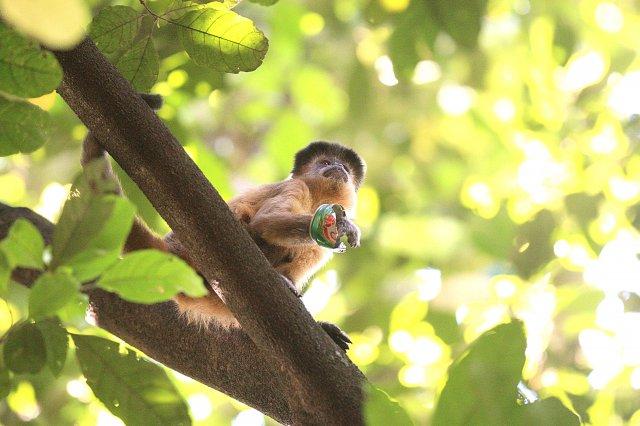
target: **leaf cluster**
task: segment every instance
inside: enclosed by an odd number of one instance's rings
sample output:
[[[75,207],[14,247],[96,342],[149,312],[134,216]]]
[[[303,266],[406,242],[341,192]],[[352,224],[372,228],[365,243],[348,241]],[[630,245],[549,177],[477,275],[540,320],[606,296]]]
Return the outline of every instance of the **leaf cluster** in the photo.
[[[75,181],[54,232],[50,254],[37,228],[25,218],[16,220],[0,244],[0,291],[6,294],[12,270],[19,267],[37,270],[41,272],[28,294],[28,317],[12,325],[2,340],[3,363],[0,391],[4,396],[25,376],[38,376],[47,371],[57,377],[64,367],[71,334],[80,369],[97,398],[116,415],[131,424],[191,424],[187,406],[161,367],[141,358],[130,350],[121,353],[118,343],[99,337],[70,333],[57,317],[92,288],[100,288],[117,293],[124,299],[140,303],[155,303],[169,300],[179,292],[198,297],[207,293],[200,276],[182,260],[170,254],[149,250],[120,255],[134,218],[135,208],[126,200],[113,194],[116,184],[105,171],[107,164],[105,159],[88,164]]]
[[[186,0],[174,0],[163,11],[155,12],[143,1],[143,11],[122,5],[102,7],[91,23],[88,33],[98,47],[113,63],[138,92],[148,93],[158,80],[160,57],[154,43],[154,33],[159,26],[168,25],[176,31],[180,49],[185,51],[198,65],[223,73],[250,72],[260,66],[268,50],[268,40],[251,20],[232,11],[237,1],[198,2]],[[58,87],[62,79],[62,70],[52,53],[42,48],[36,41],[57,45],[58,37],[64,34],[43,35],[30,29],[38,29],[37,24],[23,19],[30,15],[45,18],[47,13],[56,14],[62,9],[58,2],[40,5],[37,10],[31,6],[22,8],[5,5],[9,11],[0,22],[0,63],[4,69],[0,76],[0,136],[3,140],[0,150],[1,156],[33,152],[43,145],[49,133],[50,121],[46,112],[25,100],[48,94]],[[63,47],[71,48],[85,35],[83,30],[71,38],[75,41],[62,40]],[[84,11],[70,16],[80,21],[85,19]],[[74,27],[79,27],[81,22],[73,22]]]

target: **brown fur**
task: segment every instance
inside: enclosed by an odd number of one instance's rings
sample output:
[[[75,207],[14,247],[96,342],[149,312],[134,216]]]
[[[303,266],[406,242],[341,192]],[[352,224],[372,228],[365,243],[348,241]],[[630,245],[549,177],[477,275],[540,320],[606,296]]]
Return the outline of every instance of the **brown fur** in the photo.
[[[314,213],[321,204],[330,203],[342,204],[349,218],[353,216],[356,202],[356,191],[364,174],[364,163],[353,164],[345,159],[342,153],[348,151],[351,156],[356,154],[338,145],[323,142],[312,144],[296,156],[296,166],[290,179],[280,182],[256,187],[230,200],[228,204],[230,209],[247,230],[274,268],[287,278],[300,290],[305,281],[319,269],[331,256],[331,251],[318,246],[309,236],[309,226]],[[224,327],[236,327],[238,323],[224,303],[216,293],[211,283],[206,283],[210,295],[200,298],[192,298],[178,294],[174,299],[180,310],[190,321],[205,325],[213,320]],[[187,251],[172,232],[161,238],[154,233],[137,217],[125,245],[125,252],[151,248],[170,252],[180,257],[195,268],[194,264]],[[84,164],[106,153],[89,134],[84,144],[82,163]],[[335,171],[337,163],[346,169],[346,177]],[[323,176],[336,172],[342,180]],[[307,163],[300,163],[299,159],[305,154]],[[322,148],[329,147],[326,155]]]

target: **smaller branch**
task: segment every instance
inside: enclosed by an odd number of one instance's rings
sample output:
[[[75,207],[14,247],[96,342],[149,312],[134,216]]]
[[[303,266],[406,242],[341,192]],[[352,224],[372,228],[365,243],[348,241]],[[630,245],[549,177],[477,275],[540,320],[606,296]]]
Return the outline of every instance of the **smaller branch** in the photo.
[[[124,301],[114,294],[95,288],[89,284],[82,290],[89,295],[90,310],[98,326],[110,332],[166,366],[251,406],[284,424],[292,423],[292,414],[288,404],[289,385],[277,366],[267,360],[249,338],[239,330],[226,330],[213,327],[203,328],[188,324],[181,318],[172,302],[150,305],[136,304]],[[54,226],[46,219],[26,208],[16,208],[0,203],[0,239],[4,238],[13,222],[19,218],[25,218],[36,226],[47,244],[51,243]],[[41,272],[33,270],[20,268],[13,272],[11,279],[29,288]]]

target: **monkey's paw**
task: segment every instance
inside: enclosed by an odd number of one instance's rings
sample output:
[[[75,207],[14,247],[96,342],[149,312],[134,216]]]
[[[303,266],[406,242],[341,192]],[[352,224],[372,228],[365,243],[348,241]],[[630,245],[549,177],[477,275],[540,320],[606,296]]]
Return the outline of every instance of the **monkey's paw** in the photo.
[[[337,219],[337,223],[336,223],[339,235],[341,236],[346,235],[347,237],[347,241],[350,247],[354,248],[360,246],[360,231],[358,227],[352,222],[344,216]]]
[[[333,324],[327,322],[319,321],[318,323],[329,336],[345,353],[349,346],[352,342],[346,333],[342,331],[339,327]]]

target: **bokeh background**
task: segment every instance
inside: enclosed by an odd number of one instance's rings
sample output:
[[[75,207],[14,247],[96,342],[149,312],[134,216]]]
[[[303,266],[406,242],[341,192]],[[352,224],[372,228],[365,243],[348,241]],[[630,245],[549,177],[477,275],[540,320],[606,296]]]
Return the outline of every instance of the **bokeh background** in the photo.
[[[356,149],[368,162],[368,176],[359,194],[357,221],[363,232],[362,247],[337,256],[311,282],[302,300],[317,319],[338,323],[354,340],[349,355],[372,382],[400,401],[417,424],[427,424],[452,359],[482,332],[514,316],[523,320],[529,337],[524,380],[542,396],[556,396],[594,425],[640,425],[640,234],[640,154],[640,59],[640,6],[636,1],[416,0],[281,1],[269,8],[243,1],[234,10],[250,18],[269,36],[270,48],[263,65],[253,73],[223,75],[195,65],[177,45],[171,26],[159,27],[154,38],[162,59],[159,80],[152,91],[166,97],[159,114],[226,200],[248,186],[287,178],[295,151],[316,139],[339,141]],[[55,222],[79,166],[80,145],[87,131],[56,93],[33,101],[51,113],[56,123],[48,143],[33,154],[0,158],[0,201],[29,207]],[[95,399],[74,364],[69,361],[60,379],[22,382],[0,407],[1,424],[110,425],[120,422]],[[274,422],[241,404],[186,377],[169,372],[189,404],[196,425],[257,425]],[[12,285],[8,303],[0,308],[0,332],[25,313],[26,290]],[[123,177],[124,186],[149,224],[160,233],[169,229],[132,183]],[[63,312],[65,323],[85,328],[83,300]],[[141,5],[135,1],[89,2],[96,10],[108,4]]]

